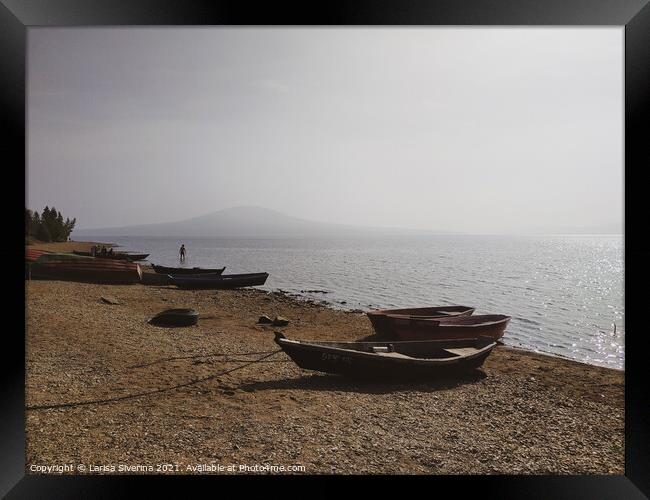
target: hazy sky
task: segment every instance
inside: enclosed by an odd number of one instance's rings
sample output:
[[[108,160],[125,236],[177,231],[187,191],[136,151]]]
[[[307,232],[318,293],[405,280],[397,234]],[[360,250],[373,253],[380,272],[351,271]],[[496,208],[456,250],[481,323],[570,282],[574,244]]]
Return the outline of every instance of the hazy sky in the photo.
[[[477,232],[527,232],[562,227],[590,227],[616,224],[622,220],[623,188],[623,27],[607,28],[190,28],[186,29],[30,28],[28,42],[28,207],[41,209],[47,204],[78,220],[78,229],[179,220],[238,205],[257,205],[308,219],[342,223]]]

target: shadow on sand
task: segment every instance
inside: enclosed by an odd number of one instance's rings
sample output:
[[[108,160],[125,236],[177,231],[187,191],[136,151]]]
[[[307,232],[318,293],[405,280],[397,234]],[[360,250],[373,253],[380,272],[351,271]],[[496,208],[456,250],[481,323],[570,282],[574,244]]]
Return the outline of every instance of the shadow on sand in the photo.
[[[382,394],[398,392],[433,392],[450,389],[463,385],[480,382],[488,376],[481,370],[475,370],[469,373],[448,378],[441,378],[428,381],[416,380],[383,381],[347,378],[339,375],[319,374],[308,375],[297,378],[289,378],[242,384],[233,388],[248,392],[268,390],[293,390],[347,392],[371,394]]]

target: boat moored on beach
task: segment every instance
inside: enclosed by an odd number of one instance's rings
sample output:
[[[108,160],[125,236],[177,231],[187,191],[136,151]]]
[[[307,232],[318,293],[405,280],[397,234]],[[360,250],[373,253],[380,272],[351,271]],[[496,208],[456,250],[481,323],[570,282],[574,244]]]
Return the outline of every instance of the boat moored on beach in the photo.
[[[34,279],[41,279],[62,280],[99,283],[139,283],[142,278],[142,272],[140,267],[137,263],[94,258],[65,253],[57,253],[49,252],[41,255],[27,264],[28,270],[28,277]]]
[[[212,274],[176,275],[169,275],[170,284],[176,285],[177,287],[185,289],[229,289],[242,287],[263,285],[268,277],[268,273],[264,272],[262,273],[234,274],[230,275]]]
[[[30,263],[35,261],[40,257],[45,254],[49,254],[53,253],[53,252],[46,250],[30,248],[26,248],[25,255],[25,259],[27,263]]]
[[[496,345],[494,341],[483,337],[469,340],[378,342],[345,342],[292,340],[287,338],[280,332],[275,332],[275,341],[298,366],[305,369],[360,378],[383,379],[394,380],[408,378],[416,378],[421,379],[463,374],[480,367]]]
[[[206,274],[222,274],[226,267],[210,269],[208,268],[202,268],[196,267],[188,268],[170,267],[152,264],[152,267],[155,272],[159,274],[172,275],[183,275]]]
[[[457,305],[451,306],[440,306],[413,308],[389,309],[373,310],[366,313],[374,329],[378,335],[391,335],[393,322],[392,317],[409,318],[433,318],[444,317],[471,316],[475,309],[467,306]]]
[[[145,253],[134,253],[126,252],[124,253],[120,253],[117,255],[121,255],[126,256],[126,260],[135,261],[140,261],[148,259],[146,258],[151,254]]]
[[[379,337],[383,339],[392,339],[406,341],[417,341],[443,339],[475,339],[482,336],[488,337],[495,341],[502,337],[511,318],[505,315],[487,315],[426,318],[428,317],[412,317],[396,315],[395,316],[387,315],[382,326],[381,333],[377,332]]]
[[[93,257],[103,259],[121,260],[132,261],[137,261],[144,260],[151,254],[145,253],[138,253],[116,252],[101,254],[103,253],[97,253],[96,252],[94,256],[91,252],[74,250],[73,249],[72,253],[81,256]]]

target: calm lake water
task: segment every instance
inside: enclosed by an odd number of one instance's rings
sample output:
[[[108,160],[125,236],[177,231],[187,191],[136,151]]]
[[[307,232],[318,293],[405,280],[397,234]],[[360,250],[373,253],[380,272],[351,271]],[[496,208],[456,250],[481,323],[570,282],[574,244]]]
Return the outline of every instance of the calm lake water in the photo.
[[[513,316],[503,339],[505,344],[566,357],[593,364],[624,368],[623,240],[621,235],[518,236],[437,235],[412,237],[317,239],[180,239],[172,238],[102,237],[103,241],[117,243],[125,249],[150,253],[149,262],[178,267],[178,249],[183,242],[188,250],[186,266],[227,267],[225,273],[270,272],[264,289],[292,292],[307,298],[326,301],[334,307],[345,309],[361,309],[458,304],[476,307],[476,314],[505,314]]]

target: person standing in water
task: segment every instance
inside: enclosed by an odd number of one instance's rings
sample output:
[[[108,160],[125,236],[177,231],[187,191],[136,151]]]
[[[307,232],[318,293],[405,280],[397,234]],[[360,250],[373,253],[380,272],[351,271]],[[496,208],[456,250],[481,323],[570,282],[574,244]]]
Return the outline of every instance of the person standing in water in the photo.
[[[180,261],[183,262],[185,261],[186,250],[184,244],[182,244],[180,248],[179,255],[180,253]]]

